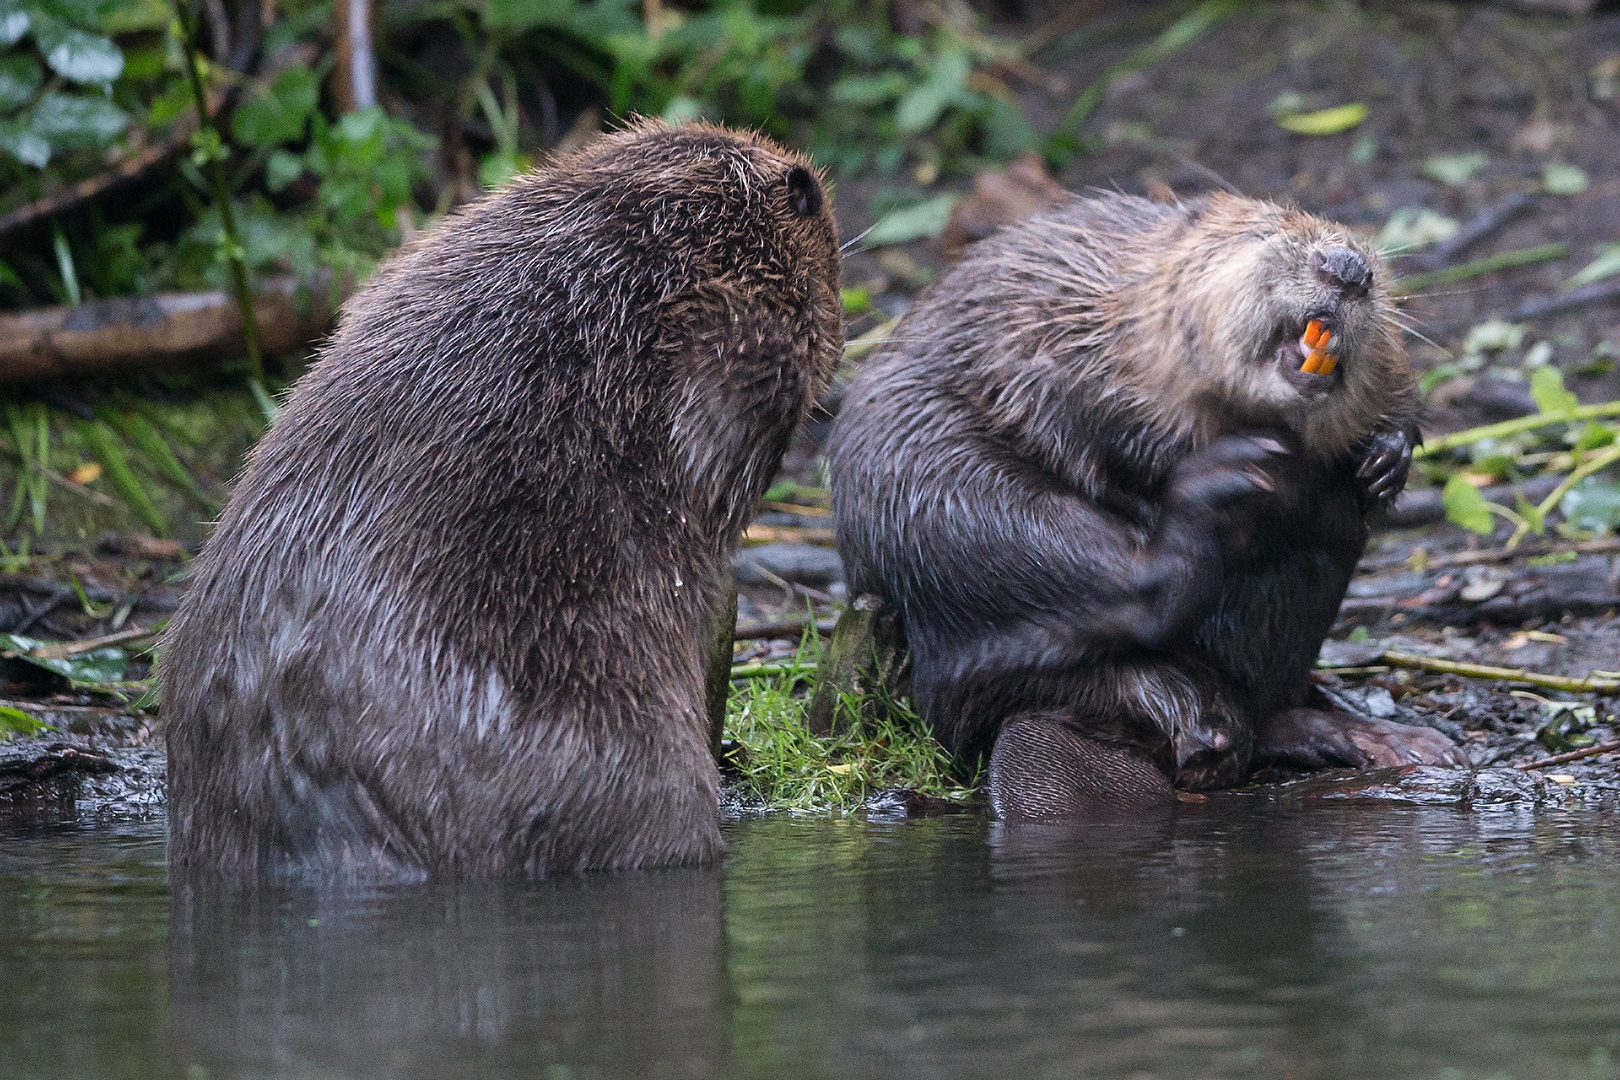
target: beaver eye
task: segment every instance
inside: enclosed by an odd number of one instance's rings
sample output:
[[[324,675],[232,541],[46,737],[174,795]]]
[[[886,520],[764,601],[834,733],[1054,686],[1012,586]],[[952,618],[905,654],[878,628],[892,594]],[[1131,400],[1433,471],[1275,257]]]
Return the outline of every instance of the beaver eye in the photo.
[[[794,166],[785,173],[784,181],[789,207],[796,216],[806,217],[816,214],[822,206],[822,193],[819,185],[812,173],[802,166]]]

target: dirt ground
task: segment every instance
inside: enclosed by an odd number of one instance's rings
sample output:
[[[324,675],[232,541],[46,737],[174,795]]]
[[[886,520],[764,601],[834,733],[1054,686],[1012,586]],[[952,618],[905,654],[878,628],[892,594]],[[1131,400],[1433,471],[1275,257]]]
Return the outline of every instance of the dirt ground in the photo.
[[[1464,224],[1517,191],[1531,196],[1526,210],[1454,258],[1458,262],[1560,241],[1570,247],[1561,258],[1419,292],[1403,305],[1425,337],[1408,343],[1420,370],[1456,361],[1469,329],[1491,318],[1512,319],[1528,299],[1554,296],[1603,242],[1620,242],[1620,10],[1583,19],[1526,15],[1472,3],[1296,4],[1258,6],[1232,15],[1170,60],[1115,80],[1084,130],[1096,143],[1061,176],[1063,186],[1191,196],[1220,186],[1295,203],[1375,235],[1399,208],[1427,209]],[[1620,790],[1620,752],[1597,754],[1546,768],[1523,769],[1550,756],[1620,739],[1620,697],[1408,670],[1381,661],[1387,650],[1573,677],[1620,670],[1620,547],[1543,558],[1477,559],[1505,541],[1438,523],[1436,494],[1415,489],[1403,498],[1397,522],[1371,543],[1316,678],[1325,702],[1365,714],[1438,727],[1462,744],[1479,771],[1467,782],[1428,774],[1303,782],[1326,796],[1452,801],[1608,799]],[[1538,344],[1584,402],[1620,398],[1620,303],[1606,302],[1531,320],[1518,353],[1444,383],[1431,395],[1430,435],[1534,411],[1517,361]],[[40,637],[83,638],[109,634],[115,607],[135,629],[161,621],[176,600],[181,561],[111,549],[23,577],[0,578],[0,617],[9,603],[23,614],[56,597],[30,624]],[[828,564],[826,511],[812,499],[768,509],[759,521],[789,542],[742,591],[740,660],[774,660],[798,648],[796,626],[816,618],[825,629],[845,593],[836,562]],[[71,716],[54,744],[92,753],[146,745],[157,725],[115,723],[126,712],[97,694],[66,689],[15,660],[5,660],[3,699],[17,706],[108,710]],[[851,323],[852,339],[902,311],[949,263],[936,242],[856,253],[845,262],[846,283],[870,288],[874,312]],[[1055,80],[1016,87],[1038,128],[1053,124],[1078,93],[1152,36],[1142,32],[1096,47],[1068,51],[1062,39],[1033,57]],[[1267,108],[1288,99],[1296,111],[1365,102],[1368,119],[1353,130],[1321,138],[1289,134]],[[814,486],[830,414],[814,417],[795,445],[783,475]],[[1469,179],[1449,185],[1424,175],[1429,159],[1479,151],[1488,159]],[[839,196],[846,236],[864,230],[872,184],[851,184]],[[1575,195],[1540,193],[1548,163],[1578,165],[1589,184]],[[76,766],[22,761],[20,740],[0,755],[0,780]],[[102,605],[69,602],[60,585],[70,569]]]

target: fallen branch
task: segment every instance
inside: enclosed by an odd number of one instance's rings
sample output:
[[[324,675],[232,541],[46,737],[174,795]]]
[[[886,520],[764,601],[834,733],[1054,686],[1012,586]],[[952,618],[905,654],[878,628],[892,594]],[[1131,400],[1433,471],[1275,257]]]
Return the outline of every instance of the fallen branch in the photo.
[[[1415,274],[1398,279],[1391,287],[1390,292],[1397,297],[1408,296],[1438,285],[1450,284],[1504,270],[1555,260],[1569,254],[1569,243],[1559,242],[1501,253],[1431,272]]]
[[[1470,678],[1517,682],[1575,693],[1620,694],[1620,679],[1568,677],[1530,671],[1453,661],[1387,650],[1379,659],[1392,666],[1443,674],[1450,674]]]
[[[1620,300],[1620,278],[1591,284],[1560,294],[1525,299],[1514,313],[1512,320],[1519,322],[1535,320],[1592,304]]]
[[[1602,754],[1620,750],[1620,741],[1611,741],[1552,756],[1532,762],[1516,765],[1517,769],[1528,771],[1567,763]]]
[[[788,620],[784,621],[753,624],[739,623],[734,635],[735,640],[749,640],[798,639],[814,625],[819,634],[831,633],[836,625],[834,620],[818,620],[814,622],[806,620]]]
[[[50,307],[0,317],[0,383],[30,382],[58,377],[172,365],[175,361],[209,359],[240,354],[242,322],[236,299],[222,290],[94,301],[77,307]],[[267,352],[289,351],[313,341],[327,330],[333,318],[329,287],[319,281],[310,291],[309,302],[300,311],[298,281],[290,278],[264,282],[253,303],[261,343]]]

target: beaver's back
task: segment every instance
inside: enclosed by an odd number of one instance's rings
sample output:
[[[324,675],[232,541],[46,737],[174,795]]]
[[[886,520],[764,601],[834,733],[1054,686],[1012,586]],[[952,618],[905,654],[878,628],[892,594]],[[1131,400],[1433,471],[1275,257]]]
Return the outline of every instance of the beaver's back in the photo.
[[[717,851],[717,781],[701,714],[704,655],[718,579],[742,519],[837,352],[836,237],[826,212],[782,213],[783,172],[803,165],[764,142],[717,131],[641,128],[498,194],[457,217],[384,269],[347,310],[343,325],[257,451],[198,566],[162,663],[171,749],[172,861],[286,875],[415,876],[430,872],[484,875],[707,860]]]

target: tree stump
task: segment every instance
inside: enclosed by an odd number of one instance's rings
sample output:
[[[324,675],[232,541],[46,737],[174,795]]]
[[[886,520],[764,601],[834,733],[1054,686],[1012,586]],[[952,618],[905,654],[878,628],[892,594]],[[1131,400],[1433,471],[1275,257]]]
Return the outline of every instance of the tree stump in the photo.
[[[855,597],[839,620],[818,670],[815,688],[804,718],[811,733],[824,736],[848,729],[853,721],[872,716],[909,691],[910,655],[898,613],[883,605],[879,596],[865,594]],[[860,712],[853,715],[847,703],[858,699]]]

